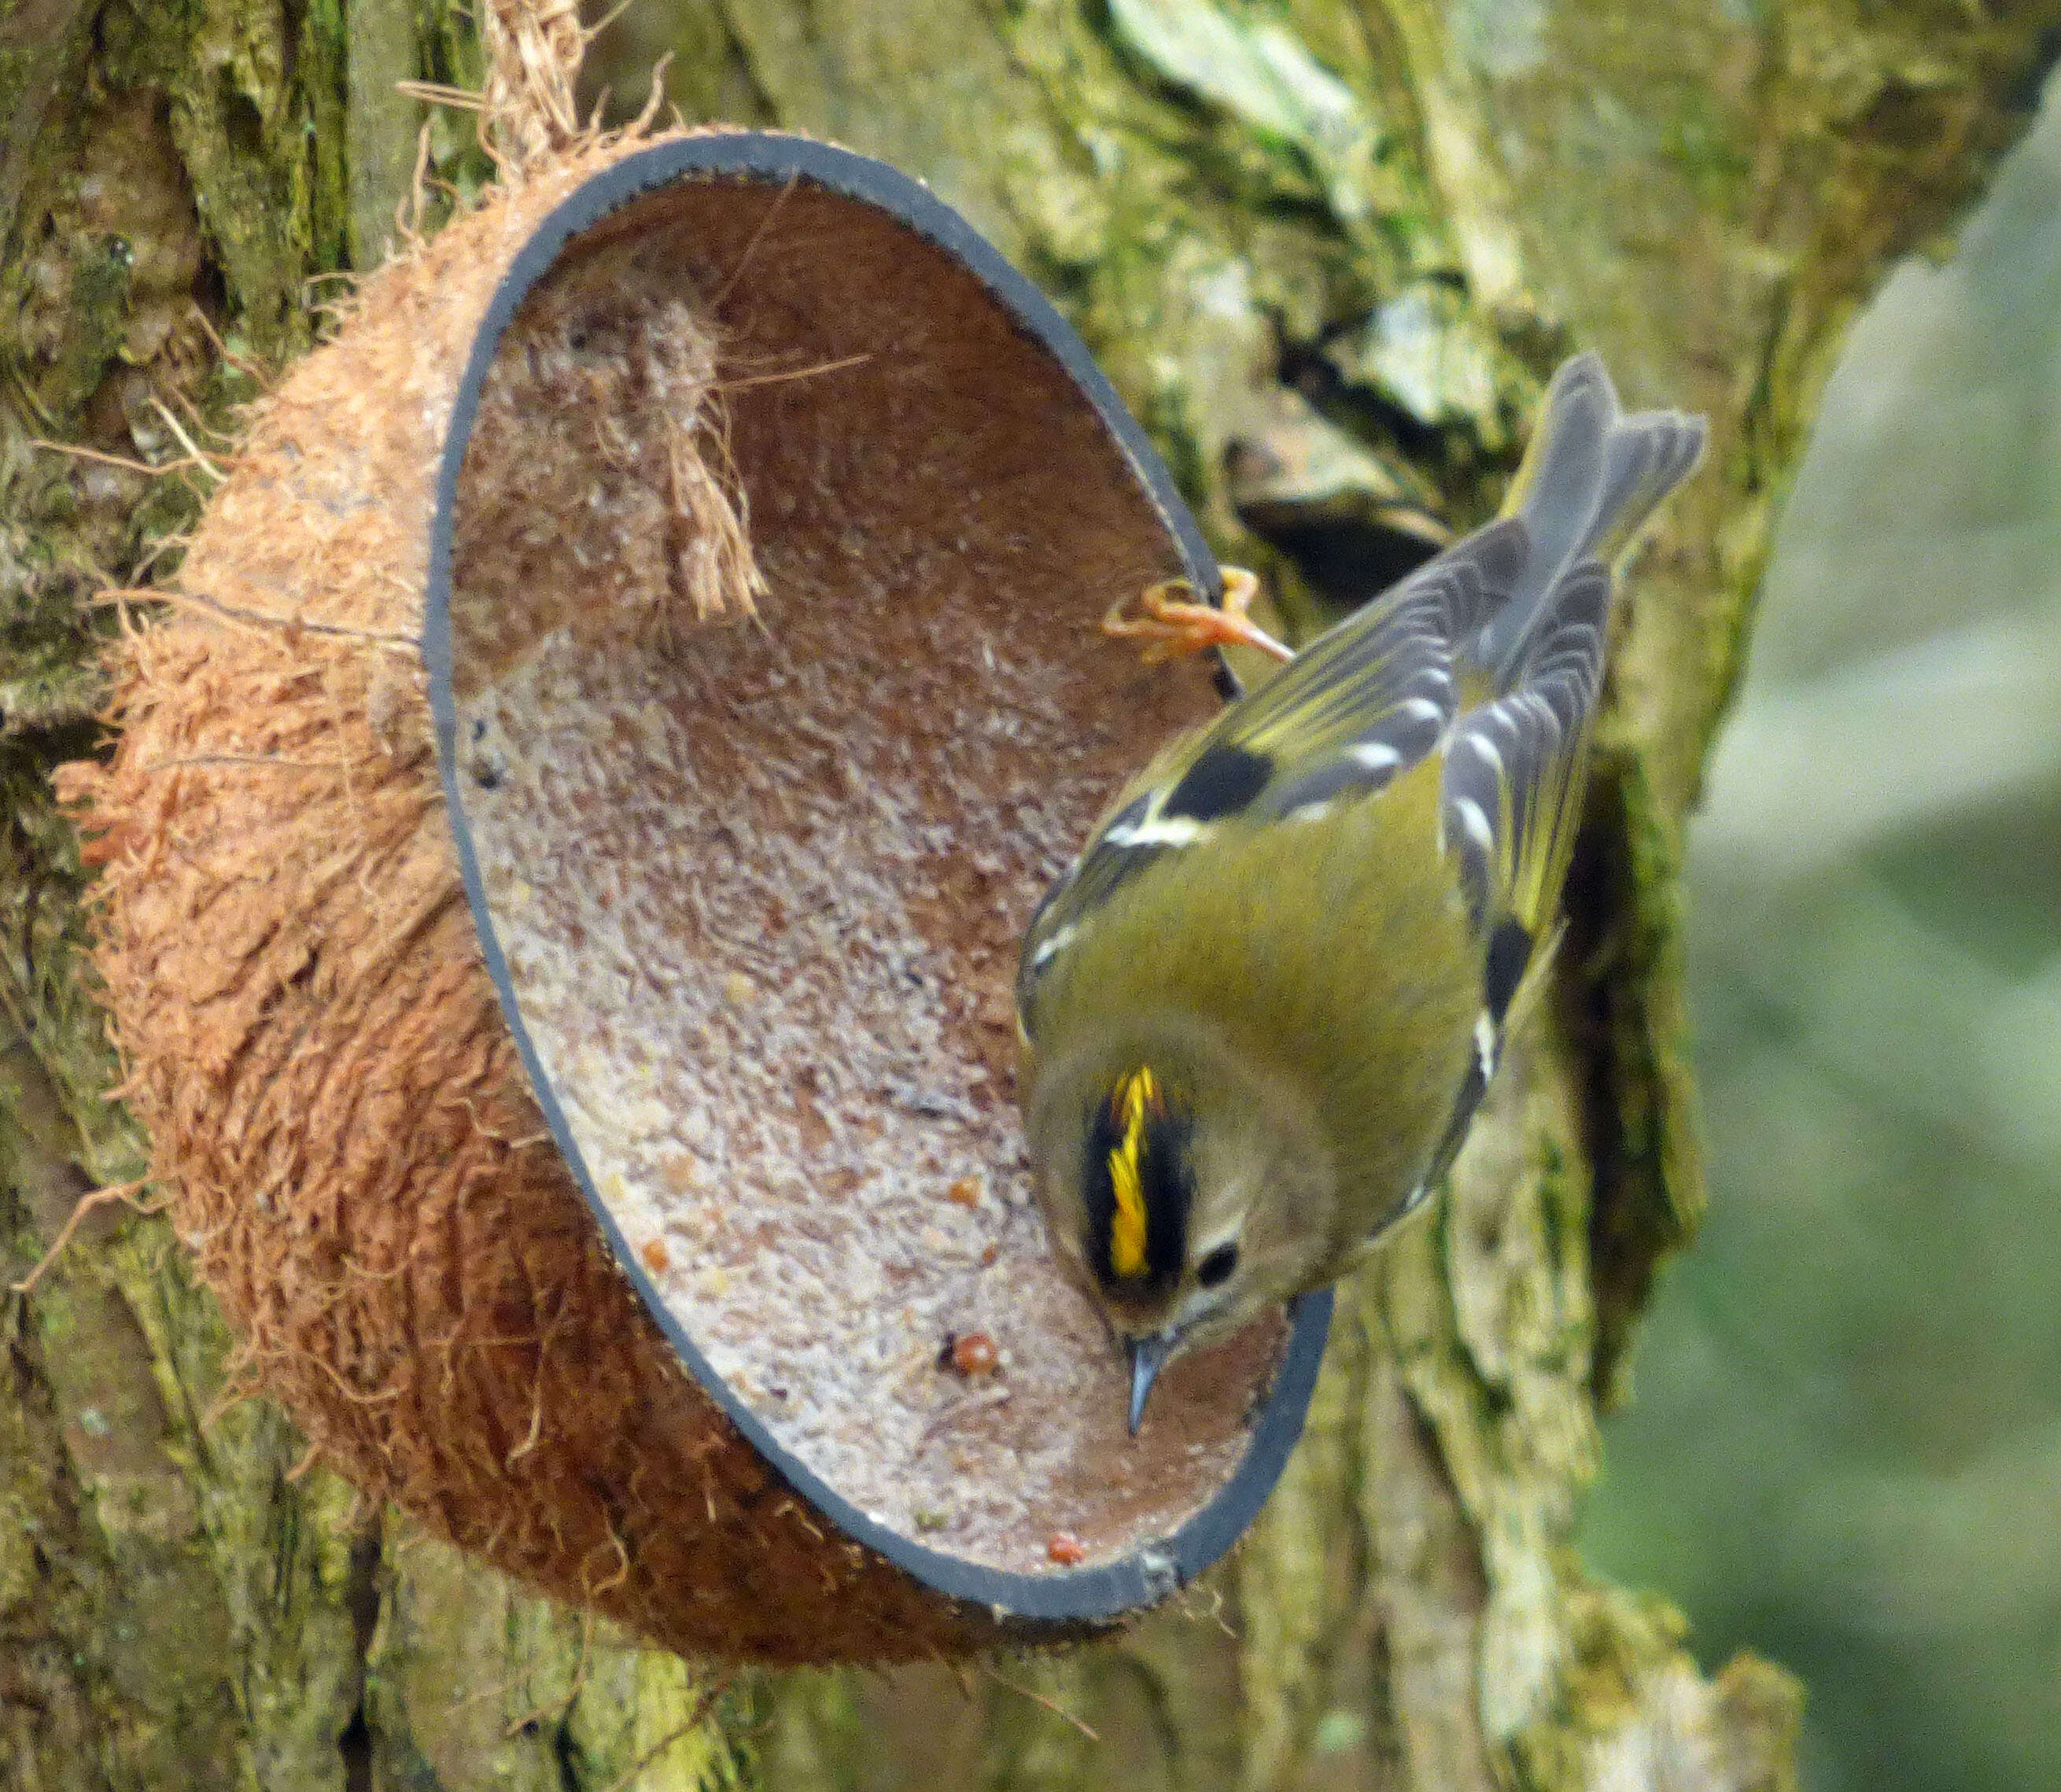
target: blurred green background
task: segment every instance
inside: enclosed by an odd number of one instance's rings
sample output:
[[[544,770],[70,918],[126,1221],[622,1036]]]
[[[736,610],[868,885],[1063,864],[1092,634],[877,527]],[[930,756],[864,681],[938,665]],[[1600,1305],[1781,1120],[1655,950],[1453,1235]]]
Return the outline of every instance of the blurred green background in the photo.
[[[1687,1609],[1707,1666],[1749,1646],[1798,1670],[1811,1690],[1804,1783],[1815,1792],[2061,1786],[2061,110],[2049,104],[1945,266],[1906,266],[1857,325],[1777,538],[1746,687],[1720,744],[1691,847],[1693,990],[1712,1204],[1699,1243],[1666,1274],[1636,1345],[1631,1402],[1611,1422],[1583,1539],[1591,1562],[1615,1580],[1655,1587]]]

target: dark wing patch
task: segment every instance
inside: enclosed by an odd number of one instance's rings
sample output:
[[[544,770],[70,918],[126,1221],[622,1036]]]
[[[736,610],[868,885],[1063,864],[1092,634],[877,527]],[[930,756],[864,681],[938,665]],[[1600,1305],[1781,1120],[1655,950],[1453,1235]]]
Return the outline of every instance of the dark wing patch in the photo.
[[[1488,942],[1484,974],[1484,996],[1489,1015],[1495,1026],[1500,1030],[1531,961],[1534,944],[1534,934],[1514,917],[1506,917],[1495,925]]]
[[[1167,796],[1159,813],[1165,818],[1187,818],[1197,822],[1209,822],[1241,812],[1249,806],[1271,779],[1274,763],[1268,756],[1231,741],[1211,742],[1198,754]]]

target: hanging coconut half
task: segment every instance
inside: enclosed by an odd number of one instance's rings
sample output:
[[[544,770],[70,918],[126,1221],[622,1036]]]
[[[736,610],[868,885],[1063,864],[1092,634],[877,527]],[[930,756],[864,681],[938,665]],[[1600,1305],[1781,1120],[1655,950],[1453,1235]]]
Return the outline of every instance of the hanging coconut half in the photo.
[[[1328,1296],[1175,1365],[1134,1440],[1119,1354],[1053,1261],[1029,1186],[1014,1101],[1010,979],[1023,922],[1121,779],[1217,701],[1202,666],[1148,669],[1095,627],[1112,601],[1173,576],[1215,590],[1215,570],[1163,466],[1053,309],[946,206],[878,162],[788,136],[715,133],[588,144],[527,172],[365,283],[343,328],[271,393],[194,536],[169,613],[124,632],[110,759],[69,775],[101,871],[98,955],[128,1078],[180,1231],[246,1340],[248,1370],[356,1483],[510,1571],[682,1650],[778,1661],[897,1659],[1085,1633],[1162,1598],[1221,1554],[1256,1513],[1299,1430],[1321,1351]]]

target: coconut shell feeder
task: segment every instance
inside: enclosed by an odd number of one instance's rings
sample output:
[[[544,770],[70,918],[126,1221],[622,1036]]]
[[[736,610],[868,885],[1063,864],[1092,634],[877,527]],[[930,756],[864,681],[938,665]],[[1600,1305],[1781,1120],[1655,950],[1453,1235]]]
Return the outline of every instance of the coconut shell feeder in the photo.
[[[927,190],[872,160],[786,135],[714,132],[584,144],[530,170],[366,282],[341,330],[270,394],[193,540],[169,614],[123,633],[110,760],[70,774],[101,877],[98,955],[128,1077],[179,1230],[245,1339],[242,1364],[354,1482],[514,1574],[682,1651],[778,1662],[899,1659],[1089,1634],[1166,1597],[1222,1554],[1256,1514],[1301,1427],[1330,1311],[1327,1294],[1169,1370],[1141,1437],[1126,1435],[1123,1365],[1047,1251],[1017,1130],[1010,986],[1022,923],[1121,779],[1217,699],[1205,667],[1147,668],[1095,626],[1113,600],[1167,577],[1216,589],[1215,568],[1167,474],[1076,338],[1034,288]]]

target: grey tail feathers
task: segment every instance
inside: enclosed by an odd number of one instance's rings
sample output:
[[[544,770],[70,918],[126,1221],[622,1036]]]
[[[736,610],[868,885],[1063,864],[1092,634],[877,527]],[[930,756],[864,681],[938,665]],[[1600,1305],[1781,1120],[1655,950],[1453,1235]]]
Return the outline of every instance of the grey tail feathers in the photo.
[[[1522,517],[1530,537],[1531,552],[1507,602],[1483,630],[1475,648],[1479,662],[1506,675],[1519,664],[1528,638],[1542,626],[1567,573],[1585,560],[1596,560],[1611,571],[1658,505],[1689,474],[1700,456],[1707,430],[1703,418],[1675,411],[1623,412],[1603,361],[1591,351],[1564,362],[1548,388],[1539,426],[1513,483],[1507,510]]]

